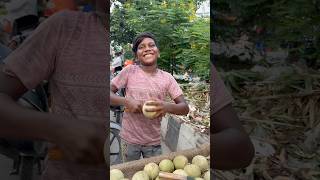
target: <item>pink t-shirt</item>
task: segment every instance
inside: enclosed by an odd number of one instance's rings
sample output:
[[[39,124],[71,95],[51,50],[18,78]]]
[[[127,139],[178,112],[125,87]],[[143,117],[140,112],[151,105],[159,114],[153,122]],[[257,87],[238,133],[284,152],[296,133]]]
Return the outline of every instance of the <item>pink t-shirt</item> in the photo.
[[[107,43],[107,32],[106,32],[97,16],[91,13],[86,13],[71,11],[63,11],[52,16],[40,25],[30,37],[17,49],[5,59],[5,72],[11,75],[17,76],[28,89],[32,89],[44,80],[48,80],[52,99],[52,112],[69,117],[90,121],[95,120],[105,120],[107,125],[109,119],[108,104],[106,100],[109,96],[108,91],[110,87],[108,80],[109,75],[108,62],[109,46]],[[97,168],[88,167],[70,163],[66,165],[65,161],[49,161],[44,172],[43,179],[47,180],[56,179],[99,179],[103,180],[107,179],[105,166]]]
[[[64,11],[54,15],[41,24],[29,38],[17,49],[4,60],[5,64],[5,71],[15,74],[28,89],[32,89],[44,80],[48,80],[52,97],[52,112],[55,113],[87,120],[98,119],[103,119],[107,120],[109,116],[107,112],[107,103],[104,97],[108,97],[107,91],[109,84],[107,80],[108,64],[106,57],[108,57],[107,49],[106,33],[99,19],[93,13],[85,13],[73,11]]]
[[[179,96],[183,94],[181,89],[176,81],[172,75],[164,71],[157,69],[157,73],[150,75],[146,73],[137,65],[131,65],[123,69],[120,74],[113,79],[111,83],[119,89],[125,87],[126,89],[126,96],[144,102],[151,99],[155,99],[164,101],[168,95],[173,100]],[[160,145],[160,136],[161,118],[156,119],[152,120],[147,119],[142,113],[133,113],[125,112],[123,116],[122,125],[120,136],[129,143],[143,145]]]

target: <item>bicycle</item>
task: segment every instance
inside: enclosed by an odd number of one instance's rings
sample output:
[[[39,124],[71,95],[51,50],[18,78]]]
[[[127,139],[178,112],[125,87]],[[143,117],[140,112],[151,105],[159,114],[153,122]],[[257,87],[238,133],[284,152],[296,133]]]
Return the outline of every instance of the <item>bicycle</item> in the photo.
[[[0,153],[13,160],[13,169],[10,175],[18,175],[21,180],[32,180],[34,175],[34,166],[36,165],[38,169],[38,174],[40,175],[43,169],[42,166],[42,162],[45,158],[47,153],[47,143],[40,141],[21,140],[11,139],[0,139]],[[18,103],[23,106],[31,109],[44,112],[44,111],[48,112],[48,107],[46,95],[42,85],[40,85],[35,89],[27,92],[19,99]]]
[[[115,121],[110,121],[110,137],[109,141],[110,153],[109,152],[110,160],[110,165],[121,163],[122,163],[121,150],[121,139],[119,135],[121,129],[122,115],[123,117],[124,107],[122,106],[111,106],[110,109],[113,113],[113,117],[115,118]],[[117,92],[118,94],[119,95],[124,97],[125,95],[125,91],[126,90],[122,89]],[[105,146],[107,143],[106,141],[106,143]]]
[[[38,169],[38,174],[42,174],[42,162],[45,158],[47,153],[47,143],[40,141],[35,141],[19,139],[20,140],[12,139],[5,139],[1,138],[0,141],[0,153],[13,160],[13,169],[10,175],[18,175],[21,180],[32,180],[34,175],[34,166],[36,165]],[[24,107],[37,111],[48,112],[48,104],[47,93],[44,88],[45,84],[43,83],[34,89],[27,92],[18,100],[18,104],[22,105]],[[38,16],[28,15],[15,20],[12,35],[12,41],[10,42],[15,42],[15,48],[23,42],[38,25]],[[0,62],[6,58],[12,51],[8,46],[0,45],[1,53],[0,58]]]

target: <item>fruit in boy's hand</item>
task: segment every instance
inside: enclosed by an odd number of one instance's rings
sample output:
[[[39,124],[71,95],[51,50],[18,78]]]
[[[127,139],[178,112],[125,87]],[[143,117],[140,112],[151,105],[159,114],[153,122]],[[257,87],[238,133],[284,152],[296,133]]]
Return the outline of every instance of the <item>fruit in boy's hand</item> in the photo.
[[[133,175],[132,180],[149,180],[149,177],[147,173],[143,171],[139,171],[137,172]]]
[[[201,170],[197,165],[191,164],[189,164],[184,167],[184,171],[188,174],[188,176],[196,177],[200,177],[201,175]]]
[[[173,164],[174,162],[175,169],[183,169],[188,162],[188,160],[185,156],[181,155],[176,156],[173,160]]]
[[[124,178],[124,175],[121,170],[116,169],[112,169],[111,171],[110,169],[110,180],[120,180]]]
[[[207,170],[208,170],[209,164],[207,159],[205,159],[207,158],[201,155],[197,155],[195,156],[194,156],[192,160],[192,164],[194,164],[198,166],[201,170],[203,172]]]
[[[161,171],[172,173],[174,170],[174,165],[172,161],[168,159],[165,159],[163,160],[159,163],[160,172]]]
[[[144,170],[148,175],[151,180],[154,180],[159,174],[159,170],[160,172],[159,166],[155,163],[150,163],[146,165],[145,164]]]
[[[148,119],[152,119],[156,117],[157,113],[156,111],[152,112],[150,112],[146,111],[146,108],[155,108],[156,106],[151,105],[147,105],[147,103],[151,102],[155,102],[153,101],[146,101],[144,104],[142,109],[144,116],[148,118]]]
[[[203,176],[204,180],[210,180],[210,171],[206,171],[204,174],[204,178]]]

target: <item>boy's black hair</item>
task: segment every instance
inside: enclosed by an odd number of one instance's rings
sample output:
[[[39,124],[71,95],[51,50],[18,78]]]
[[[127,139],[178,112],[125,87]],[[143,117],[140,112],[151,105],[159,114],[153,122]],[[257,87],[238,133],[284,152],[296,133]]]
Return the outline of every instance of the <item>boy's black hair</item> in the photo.
[[[133,42],[133,45],[132,50],[134,53],[135,54],[136,54],[139,44],[144,40],[142,39],[149,38],[153,39],[157,47],[158,47],[158,43],[155,37],[152,33],[148,32],[143,32],[136,36]]]

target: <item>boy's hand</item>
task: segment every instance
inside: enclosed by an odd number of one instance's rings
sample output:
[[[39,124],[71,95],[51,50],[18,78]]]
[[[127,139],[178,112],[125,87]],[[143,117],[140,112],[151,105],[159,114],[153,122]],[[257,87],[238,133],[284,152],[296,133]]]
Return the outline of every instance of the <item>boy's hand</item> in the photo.
[[[146,103],[146,105],[154,106],[155,107],[146,108],[145,111],[150,112],[155,112],[156,110],[157,114],[155,117],[155,118],[162,117],[168,112],[168,103],[163,101],[156,100],[152,100],[152,101]]]
[[[140,101],[130,98],[126,98],[125,103],[125,107],[127,112],[138,113],[142,113],[142,103]]]

